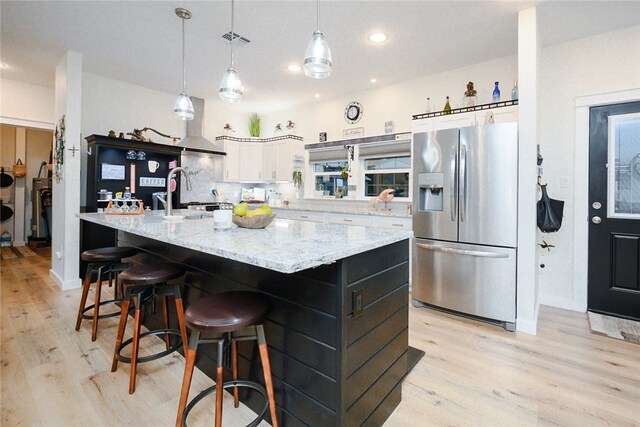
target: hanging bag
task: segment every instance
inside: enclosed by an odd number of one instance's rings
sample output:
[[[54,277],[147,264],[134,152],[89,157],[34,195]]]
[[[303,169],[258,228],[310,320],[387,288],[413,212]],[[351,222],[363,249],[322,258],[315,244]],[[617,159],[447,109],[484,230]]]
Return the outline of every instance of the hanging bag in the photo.
[[[539,229],[543,232],[555,232],[559,230],[562,222],[563,214],[564,201],[552,199],[548,196],[546,189],[547,185],[540,185],[542,192],[542,197],[537,203],[537,224]]]
[[[22,163],[21,159],[17,159],[19,160],[13,166],[13,171],[14,177],[25,177],[26,175],[26,165]]]

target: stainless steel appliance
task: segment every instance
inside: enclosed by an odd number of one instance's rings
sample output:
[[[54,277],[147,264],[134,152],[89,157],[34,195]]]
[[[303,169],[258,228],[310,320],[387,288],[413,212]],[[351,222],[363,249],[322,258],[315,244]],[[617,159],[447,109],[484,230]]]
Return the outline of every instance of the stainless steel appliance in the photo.
[[[234,205],[230,202],[189,202],[180,205],[180,207],[192,210],[206,211],[225,210],[232,210]]]
[[[515,330],[516,308],[517,205],[518,165],[518,139],[516,123],[497,124],[413,134],[413,223],[414,237],[412,260],[412,296],[416,305],[424,304],[500,323],[508,330]]]

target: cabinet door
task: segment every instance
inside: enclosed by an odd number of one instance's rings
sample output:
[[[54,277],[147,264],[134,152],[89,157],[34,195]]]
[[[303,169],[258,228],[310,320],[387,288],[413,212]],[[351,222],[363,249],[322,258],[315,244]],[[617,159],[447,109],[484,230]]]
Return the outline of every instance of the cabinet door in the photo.
[[[240,143],[239,152],[239,180],[246,181],[258,181],[263,179],[262,166],[262,144],[256,143]]]
[[[276,162],[275,173],[275,180],[282,181],[292,181],[293,159],[290,151],[290,147],[292,143],[288,141],[277,141],[275,147]]]
[[[277,171],[278,157],[276,143],[274,142],[268,142],[263,144],[263,151],[262,155],[263,161],[263,176],[265,181],[273,181],[279,178],[277,176]]]
[[[362,215],[340,214],[331,214],[329,220],[332,223],[339,223],[353,225],[359,225],[366,226],[371,225],[371,217],[367,215]]]
[[[429,132],[433,130],[434,124],[434,119],[432,118],[428,118],[424,119],[414,120],[412,124],[412,132],[414,133],[418,133]]]
[[[371,218],[376,226],[386,228],[396,229],[411,230],[412,228],[412,223],[411,218],[407,217],[388,217],[376,216]]]
[[[472,126],[476,126],[476,121],[475,112],[469,113],[461,113],[457,114],[445,115],[433,118],[433,130],[437,130],[448,129]]]
[[[240,159],[239,144],[236,142],[227,140],[224,144],[224,148],[227,155],[225,156],[224,165],[225,169],[224,176],[224,180],[228,182],[233,182],[239,180],[239,157]]]
[[[518,106],[511,106],[507,107],[498,108],[486,111],[480,111],[476,113],[476,120],[479,125],[484,125],[485,123],[487,114],[492,113],[494,117],[494,123],[518,122]]]

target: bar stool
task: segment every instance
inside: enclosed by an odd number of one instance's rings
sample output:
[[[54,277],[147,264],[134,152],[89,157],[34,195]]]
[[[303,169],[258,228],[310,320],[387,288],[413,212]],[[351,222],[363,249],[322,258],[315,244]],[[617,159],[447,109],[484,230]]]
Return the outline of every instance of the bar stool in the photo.
[[[177,427],[186,426],[186,420],[190,411],[201,399],[215,391],[216,395],[215,414],[215,427],[222,427],[222,403],[223,389],[234,388],[234,406],[239,407],[238,386],[254,389],[265,397],[265,405],[258,417],[246,427],[254,427],[260,423],[269,407],[273,427],[278,427],[278,424],[271,371],[263,324],[269,306],[258,293],[250,292],[234,291],[203,297],[187,309],[185,313],[186,324],[192,331],[188,349],[185,350],[186,362],[176,423]],[[213,343],[218,344],[216,379],[216,384],[201,392],[187,405],[188,395],[196,358],[198,344]],[[258,343],[266,389],[256,382],[248,381],[238,381],[237,341],[256,340]],[[224,354],[230,343],[231,351],[233,381],[224,383]],[[202,333],[214,334],[215,338],[201,338]]]
[[[76,322],[75,330],[79,332],[82,319],[93,319],[92,332],[92,341],[95,341],[97,336],[98,319],[118,316],[120,311],[99,315],[99,306],[122,301],[118,298],[118,273],[123,271],[131,266],[131,263],[122,263],[121,259],[137,255],[137,248],[127,247],[104,247],[85,251],[81,255],[81,260],[88,263],[83,286],[82,294]],[[103,278],[108,275],[110,287],[112,284],[112,280],[115,279],[115,298],[107,301],[100,301],[102,284]],[[85,308],[88,293],[91,285],[91,280],[94,274],[97,274],[95,290],[95,303]],[[93,309],[93,315],[84,314],[88,311]]]
[[[131,364],[130,373],[129,393],[133,394],[135,390],[137,364],[155,360],[167,355],[177,350],[182,346],[187,347],[188,343],[180,288],[179,284],[168,284],[167,282],[183,275],[186,270],[177,264],[149,264],[132,267],[120,274],[124,294],[121,306],[120,318],[113,358],[111,372],[116,372],[118,361]],[[144,303],[151,300],[155,306],[155,296],[162,296],[164,328],[140,333],[142,309]],[[138,357],[140,339],[150,335],[164,335],[166,350],[154,354],[142,357]],[[123,342],[123,338],[130,306],[132,299],[135,308],[133,337]],[[167,302],[168,296],[173,296],[178,319],[179,329],[170,329]],[[132,353],[130,358],[120,354],[122,349],[132,343]],[[171,335],[181,336],[181,340],[171,346]]]

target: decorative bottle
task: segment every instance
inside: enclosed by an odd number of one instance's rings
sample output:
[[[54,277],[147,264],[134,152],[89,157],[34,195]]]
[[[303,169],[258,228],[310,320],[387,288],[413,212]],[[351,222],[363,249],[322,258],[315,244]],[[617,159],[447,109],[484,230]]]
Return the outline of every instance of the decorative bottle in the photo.
[[[445,114],[451,114],[452,109],[449,102],[449,96],[447,96],[446,99],[446,103],[443,110]]]
[[[123,199],[130,199],[131,197],[130,187],[125,187],[125,190],[123,195]]]
[[[493,101],[496,102],[500,101],[500,94],[499,83],[497,80],[495,83],[495,87],[493,91]]]
[[[518,89],[517,80],[514,81],[514,86],[511,92],[511,99],[513,100],[517,100],[519,95]]]
[[[430,98],[427,98],[426,103],[425,113],[430,113],[431,111]]]

